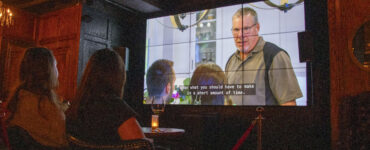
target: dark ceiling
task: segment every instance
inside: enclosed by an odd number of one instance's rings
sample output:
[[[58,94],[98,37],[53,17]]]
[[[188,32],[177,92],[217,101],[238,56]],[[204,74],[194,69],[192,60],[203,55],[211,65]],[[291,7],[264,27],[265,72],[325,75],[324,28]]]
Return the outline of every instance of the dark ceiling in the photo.
[[[243,1],[247,2],[256,1],[258,0],[101,0],[126,10],[139,14],[148,18],[173,14],[209,8],[214,8],[214,7],[230,5],[243,2]],[[31,12],[39,14],[43,13],[48,12],[73,5],[79,2],[86,3],[90,3],[95,0],[2,0],[5,4]]]
[[[12,7],[14,7],[31,12],[35,13],[40,14],[63,8],[77,3],[80,0],[2,0],[4,4],[9,5]]]

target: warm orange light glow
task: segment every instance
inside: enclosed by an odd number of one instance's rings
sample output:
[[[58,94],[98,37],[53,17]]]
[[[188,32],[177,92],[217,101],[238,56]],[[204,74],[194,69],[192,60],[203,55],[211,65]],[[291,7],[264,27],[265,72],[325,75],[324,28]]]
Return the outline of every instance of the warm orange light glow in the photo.
[[[153,130],[157,129],[159,125],[158,121],[158,117],[160,116],[156,115],[152,115],[151,121],[153,122],[151,122],[152,130]]]
[[[0,0],[0,27],[5,26],[9,27],[9,26],[13,25],[14,21],[13,22],[13,17],[14,17],[12,12],[11,9],[6,7],[6,5],[3,5],[2,1]]]

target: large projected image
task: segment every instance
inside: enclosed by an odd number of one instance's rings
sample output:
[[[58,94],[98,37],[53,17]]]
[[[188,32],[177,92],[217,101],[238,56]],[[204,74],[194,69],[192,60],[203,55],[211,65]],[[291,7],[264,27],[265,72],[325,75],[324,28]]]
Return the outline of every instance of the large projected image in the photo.
[[[150,19],[147,20],[147,35],[144,90],[144,104],[160,103],[190,105],[254,105],[307,106],[306,62],[299,62],[298,37],[297,33],[305,31],[304,3],[299,3],[287,11],[283,11],[272,7],[263,2],[258,2],[230,6]]]

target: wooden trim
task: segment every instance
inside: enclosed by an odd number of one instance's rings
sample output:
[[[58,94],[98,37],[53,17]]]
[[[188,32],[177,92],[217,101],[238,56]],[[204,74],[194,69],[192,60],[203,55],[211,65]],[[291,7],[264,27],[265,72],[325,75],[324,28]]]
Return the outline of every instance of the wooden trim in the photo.
[[[60,41],[72,40],[76,40],[77,36],[77,34],[75,33],[73,34],[71,34],[63,36],[54,37],[41,39],[39,43],[42,45],[44,45]]]
[[[15,7],[21,8],[24,9],[22,8],[27,8],[32,6],[37,5],[50,1],[51,0],[33,0],[29,2],[28,2],[15,5]]]

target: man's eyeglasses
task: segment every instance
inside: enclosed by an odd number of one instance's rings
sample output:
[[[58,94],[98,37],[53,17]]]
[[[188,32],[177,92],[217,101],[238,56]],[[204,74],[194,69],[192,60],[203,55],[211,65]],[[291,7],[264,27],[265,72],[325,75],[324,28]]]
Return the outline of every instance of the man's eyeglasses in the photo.
[[[248,31],[256,25],[256,23],[250,26],[244,27],[242,28],[243,32],[244,32]],[[239,28],[233,28],[231,29],[233,33],[238,33],[242,30]]]

